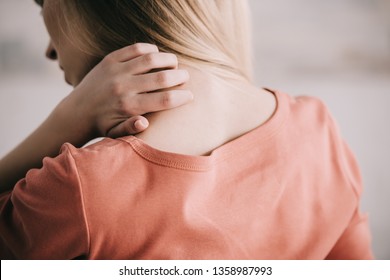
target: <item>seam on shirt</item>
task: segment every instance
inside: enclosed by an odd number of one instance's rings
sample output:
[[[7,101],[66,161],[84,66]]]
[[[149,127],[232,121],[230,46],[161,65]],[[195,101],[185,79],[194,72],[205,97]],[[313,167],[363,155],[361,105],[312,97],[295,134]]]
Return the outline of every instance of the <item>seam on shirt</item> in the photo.
[[[351,178],[351,173],[349,169],[351,164],[349,157],[352,156],[352,164],[358,164],[355,156],[353,152],[345,140],[342,136],[341,131],[339,125],[337,121],[333,116],[324,102],[323,105],[326,111],[328,122],[329,122],[328,127],[329,130],[334,130],[336,135],[333,135],[333,141],[337,141],[337,145],[339,150],[337,152],[342,153],[341,166],[344,176],[346,176],[349,187],[355,195],[356,202],[358,206],[361,198],[361,191],[358,190],[356,185]],[[363,189],[363,182],[359,180],[359,181]],[[358,168],[359,176],[361,176],[360,170]]]
[[[178,162],[173,160],[169,160],[164,158],[158,158],[158,159],[145,149],[142,148],[135,145],[133,145],[132,141],[130,142],[120,139],[118,140],[120,140],[131,146],[134,151],[141,157],[151,163],[161,166],[173,168],[183,170],[201,172],[207,171],[211,169],[212,168],[211,164],[204,164],[204,167],[200,167],[199,165],[195,164],[187,164],[182,162]]]
[[[121,139],[116,139],[122,141],[126,143],[131,146],[134,151],[141,157],[151,163],[161,166],[183,170],[199,172],[204,172],[212,169],[214,166],[212,163],[218,164],[236,155],[237,155],[238,151],[234,151],[228,152],[216,159],[212,155],[208,156],[211,160],[207,163],[201,164],[195,164],[179,162],[174,160],[169,160],[161,157],[157,158],[150,152],[137,144],[133,144],[138,140],[135,138],[132,140],[128,141]],[[244,148],[238,152],[244,152],[253,148],[253,147],[261,144],[261,142],[266,142],[277,134],[281,132],[281,127],[284,126],[287,121],[286,117],[279,125],[272,130],[268,135],[257,142],[253,142],[249,145]]]
[[[353,193],[355,197],[357,206],[359,206],[360,202],[361,196],[356,188],[355,184],[354,184],[350,178],[347,179],[349,187],[351,188]],[[345,171],[346,167],[343,167],[345,173]]]
[[[81,202],[84,220],[87,232],[87,251],[88,256],[90,254],[91,242],[89,225],[87,217],[86,209],[85,207],[84,194],[82,189],[82,185],[80,175],[78,171],[78,167],[75,159],[69,147],[67,147],[67,149],[73,161],[76,168],[75,171],[77,176],[79,191],[80,189],[81,198]]]
[[[343,166],[343,170],[347,177],[348,181],[349,184],[352,189],[352,190],[356,197],[357,203],[359,206],[359,202],[361,198],[362,193],[363,192],[358,190],[358,185],[361,184],[361,189],[363,189],[363,181],[361,180],[358,181],[358,184],[354,183],[351,177],[350,173],[351,173],[348,169],[347,165],[348,165],[352,164],[345,158],[343,158],[344,163]],[[353,164],[357,164],[354,154],[353,157]],[[347,145],[344,141],[342,138],[342,143],[343,145]],[[358,176],[361,176],[360,169],[357,171],[359,172]],[[352,150],[347,152],[351,152],[352,154]],[[346,148],[344,147],[343,147],[344,149]]]
[[[230,158],[236,155],[238,151],[231,151],[219,156],[216,160],[213,156],[214,155],[208,156],[211,162],[202,164],[203,163],[187,163],[179,162],[174,160],[170,160],[160,157],[156,158],[156,156],[147,149],[144,148],[142,144],[138,143],[138,139],[135,137],[130,140],[116,139],[126,143],[131,146],[134,151],[141,157],[148,161],[157,165],[167,167],[179,169],[184,170],[202,172],[207,171],[213,168],[213,163],[218,163]],[[282,131],[282,127],[287,123],[288,119],[288,114],[279,122],[279,124],[271,130],[269,134],[262,138],[257,141],[252,142],[247,146],[241,150],[239,152],[246,151],[262,143],[269,141],[269,139],[273,137]],[[159,152],[164,152],[157,149],[155,150]],[[154,149],[153,147],[150,148]]]

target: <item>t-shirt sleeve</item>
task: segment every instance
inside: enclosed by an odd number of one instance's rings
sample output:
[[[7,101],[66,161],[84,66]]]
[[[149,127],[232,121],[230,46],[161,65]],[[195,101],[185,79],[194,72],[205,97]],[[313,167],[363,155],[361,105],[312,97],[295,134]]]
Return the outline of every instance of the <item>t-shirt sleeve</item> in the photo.
[[[82,192],[75,162],[67,145],[64,145],[60,155],[55,158],[44,158],[42,169],[31,169],[24,178],[17,183],[12,192],[0,194],[0,259],[70,259],[82,257],[88,253],[88,229],[83,204]]]
[[[368,222],[367,215],[364,215],[357,209],[350,223],[329,254],[326,259],[361,260],[366,260],[373,259],[373,254],[371,248],[371,237]]]
[[[327,122],[330,133],[329,142],[331,145],[332,165],[334,169],[343,174],[343,180],[348,188],[351,188],[353,196],[350,199],[354,201],[352,210],[352,215],[338,239],[326,258],[331,259],[357,260],[372,259],[373,255],[371,245],[371,235],[367,215],[360,213],[360,203],[363,190],[363,182],[358,164],[354,154],[348,145],[341,136],[337,123],[331,115],[326,109]]]
[[[350,185],[353,190],[356,197],[356,207],[351,219],[347,226],[327,257],[327,259],[361,260],[368,259],[373,259],[373,256],[371,244],[371,235],[368,220],[368,214],[362,214],[360,210],[360,201],[363,188],[363,184],[359,167],[356,158],[346,142],[341,137],[339,133],[337,133],[336,142],[338,143],[339,151],[339,158],[340,164],[343,168],[345,176],[348,180]],[[333,125],[335,130],[338,130],[337,126],[334,120],[332,118]]]

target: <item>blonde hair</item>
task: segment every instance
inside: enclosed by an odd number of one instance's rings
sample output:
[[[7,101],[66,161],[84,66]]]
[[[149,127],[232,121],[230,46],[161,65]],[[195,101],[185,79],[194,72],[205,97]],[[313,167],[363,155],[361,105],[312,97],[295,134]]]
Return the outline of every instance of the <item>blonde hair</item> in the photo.
[[[65,22],[66,32],[82,50],[94,56],[102,58],[112,51],[137,42],[142,42],[156,44],[161,51],[177,54],[180,63],[206,70],[225,78],[252,80],[252,58],[250,34],[250,18],[247,0],[106,0],[61,0],[61,8]]]

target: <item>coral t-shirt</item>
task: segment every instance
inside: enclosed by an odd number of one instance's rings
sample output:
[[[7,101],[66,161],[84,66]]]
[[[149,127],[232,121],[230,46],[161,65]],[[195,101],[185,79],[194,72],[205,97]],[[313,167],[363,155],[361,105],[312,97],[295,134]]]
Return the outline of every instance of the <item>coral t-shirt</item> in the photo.
[[[277,108],[273,116],[263,125],[217,148],[208,156],[190,156],[159,151],[133,136],[105,140],[84,148],[78,149],[69,144],[64,144],[57,158],[45,158],[41,169],[30,170],[24,179],[20,180],[11,192],[0,194],[0,258],[41,259],[306,259],[372,259],[369,229],[366,216],[360,213],[359,206],[362,184],[355,158],[340,136],[337,126],[322,102],[313,97],[294,97],[275,91]]]

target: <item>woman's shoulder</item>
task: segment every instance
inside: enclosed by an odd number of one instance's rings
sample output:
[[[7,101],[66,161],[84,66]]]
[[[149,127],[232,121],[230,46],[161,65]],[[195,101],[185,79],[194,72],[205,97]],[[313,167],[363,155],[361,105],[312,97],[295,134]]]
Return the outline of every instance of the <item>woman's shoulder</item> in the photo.
[[[278,100],[278,112],[283,115],[288,124],[298,129],[307,129],[313,132],[323,132],[326,130],[330,130],[339,133],[338,125],[329,108],[323,100],[315,96],[301,95],[297,96],[274,90]]]
[[[67,154],[74,159],[77,163],[84,162],[95,162],[93,163],[101,162],[108,163],[114,159],[117,161],[121,158],[127,156],[131,154],[133,150],[129,144],[129,141],[126,141],[124,136],[124,138],[112,139],[114,138],[99,138],[92,141],[80,148],[78,148],[69,143],[65,143],[62,147],[60,153],[63,154]],[[130,138],[134,138],[131,135]]]
[[[273,90],[267,89],[274,93],[277,97],[278,103],[278,109],[282,108],[287,109],[289,114],[314,114],[318,116],[325,115],[329,115],[329,109],[325,102],[321,99],[317,97],[313,96],[305,95],[295,95],[287,93],[282,91],[277,90]]]
[[[293,96],[282,93],[278,94],[284,99],[286,110],[289,112],[284,129],[284,143],[289,147],[294,150],[296,155],[300,157],[305,156],[313,161],[323,165],[324,170],[332,170],[332,175],[339,174],[342,180],[346,180],[348,187],[352,188],[358,198],[362,190],[362,181],[358,164],[355,155],[344,138],[337,121],[324,101],[317,97],[307,96]]]

